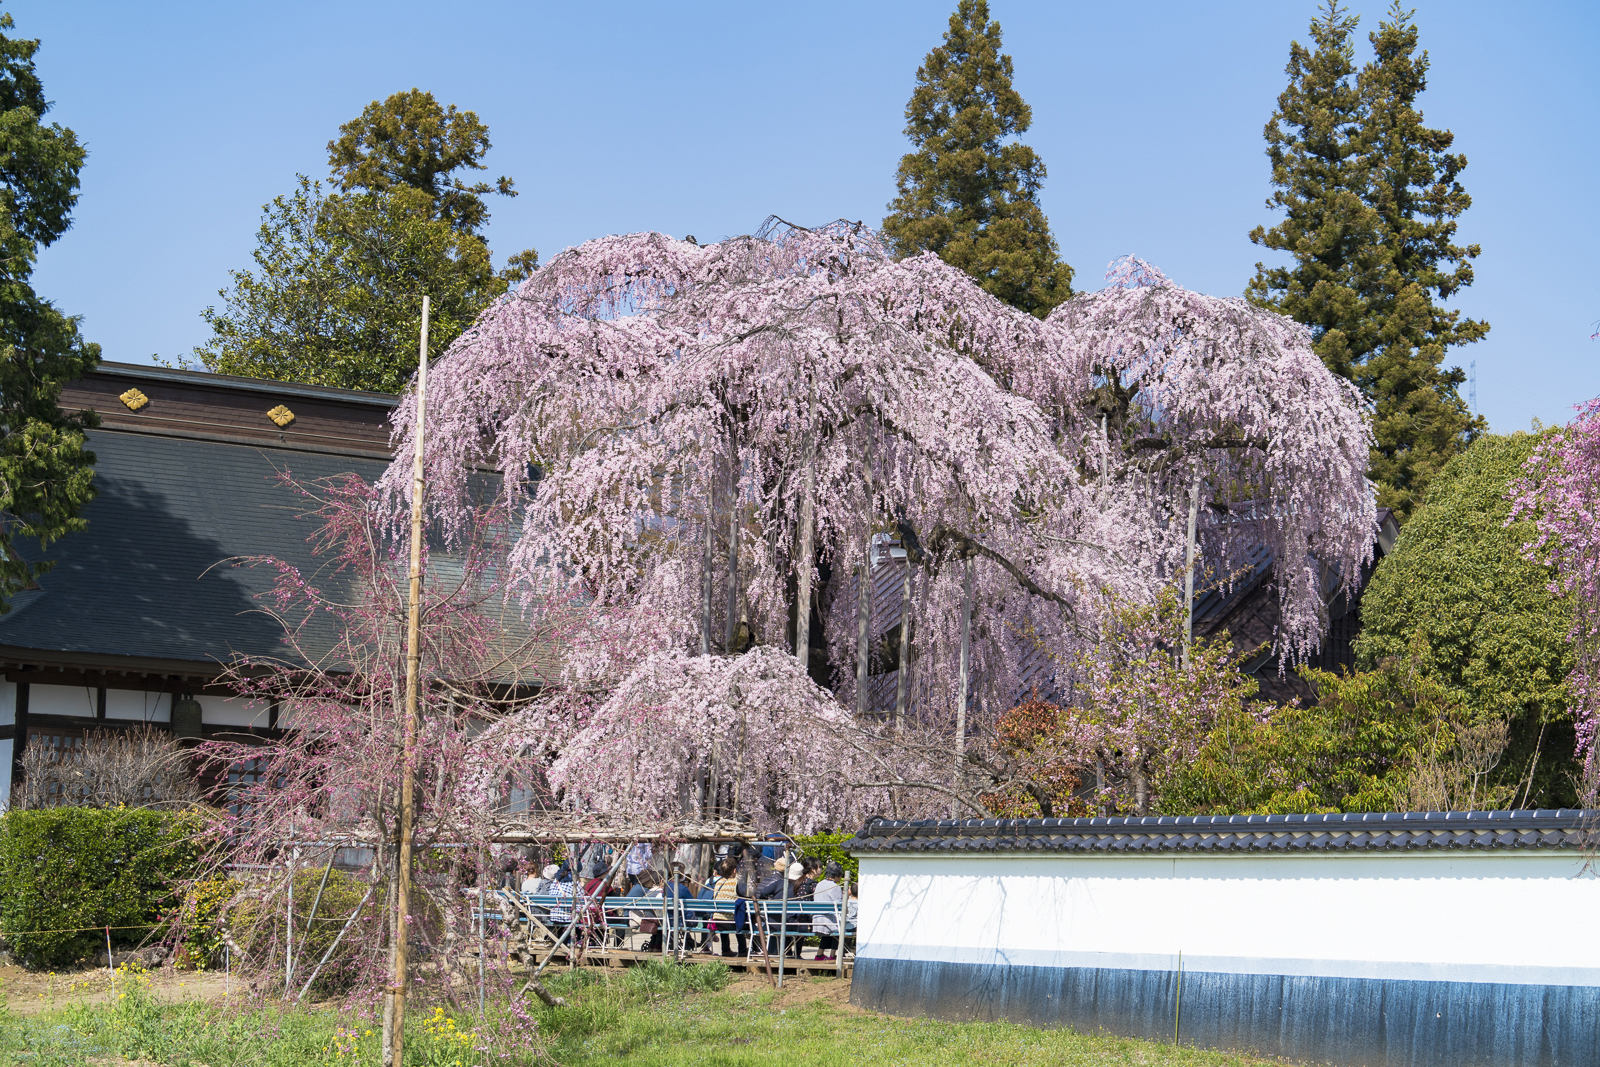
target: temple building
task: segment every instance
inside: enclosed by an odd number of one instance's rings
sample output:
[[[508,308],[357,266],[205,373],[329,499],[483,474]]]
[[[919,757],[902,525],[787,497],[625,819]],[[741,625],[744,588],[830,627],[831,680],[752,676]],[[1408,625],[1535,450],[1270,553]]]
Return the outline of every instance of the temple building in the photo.
[[[273,584],[276,572],[244,561],[270,555],[313,574],[322,561],[311,551],[316,522],[303,516],[308,505],[283,476],[303,482],[351,472],[373,481],[390,460],[389,422],[397,396],[105,361],[85,379],[67,384],[60,400],[63,410],[93,409],[102,423],[87,436],[94,454],[96,496],[83,512],[88,528],[51,544],[41,555],[57,563],[0,618],[0,798],[9,797],[24,745],[33,737],[68,746],[81,742],[87,731],[158,723],[181,737],[272,736],[284,726],[272,705],[250,706],[216,683],[226,664],[238,658],[281,655],[283,631],[259,597]]]

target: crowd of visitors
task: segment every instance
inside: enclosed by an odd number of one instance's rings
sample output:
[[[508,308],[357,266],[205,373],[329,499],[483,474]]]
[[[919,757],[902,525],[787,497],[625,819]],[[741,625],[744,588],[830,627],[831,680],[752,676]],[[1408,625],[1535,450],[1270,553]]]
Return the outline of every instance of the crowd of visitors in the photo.
[[[700,879],[692,871],[697,859],[691,849],[682,849],[669,859],[646,844],[635,844],[620,858],[610,846],[596,843],[571,849],[568,862],[548,864],[524,877],[519,888],[525,897],[541,898],[534,914],[555,926],[573,921],[573,900],[580,892],[589,903],[595,928],[616,930],[625,922],[630,934],[643,935],[642,951],[659,952],[663,946],[662,914],[678,902],[701,901],[727,906],[676,908],[673,913],[691,917],[683,948],[728,956],[769,955],[784,951],[797,958],[806,942],[817,940],[816,960],[834,961],[839,954],[841,904],[845,925],[852,928],[857,911],[856,886],[848,881],[840,864],[770,846],[754,851],[741,846],[722,850],[712,858],[709,874]],[[767,923],[765,945],[752,901],[787,901],[781,922]],[[793,902],[814,902],[823,907],[811,913]],[[618,904],[618,899],[639,901],[636,905]]]

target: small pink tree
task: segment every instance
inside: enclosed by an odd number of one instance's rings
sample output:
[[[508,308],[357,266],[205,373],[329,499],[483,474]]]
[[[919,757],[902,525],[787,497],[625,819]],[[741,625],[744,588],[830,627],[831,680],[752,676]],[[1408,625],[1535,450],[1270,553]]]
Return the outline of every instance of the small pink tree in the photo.
[[[1538,537],[1524,548],[1530,558],[1554,567],[1556,575],[1550,592],[1570,597],[1574,610],[1570,639],[1574,648],[1574,665],[1568,677],[1577,732],[1577,753],[1585,760],[1581,794],[1589,804],[1600,794],[1600,763],[1597,759],[1596,732],[1600,719],[1600,398],[1579,406],[1576,418],[1540,443],[1526,465],[1525,475],[1509,488],[1512,510],[1508,521],[1532,519]]]
[[[259,704],[276,704],[283,735],[272,742],[208,741],[197,750],[226,794],[217,817],[218,860],[267,873],[236,904],[249,907],[268,940],[234,944],[243,965],[255,964],[263,986],[300,996],[321,962],[295,947],[304,929],[259,921],[265,913],[286,909],[294,872],[329,863],[335,844],[371,849],[367,900],[342,936],[341,967],[360,999],[385,987],[392,977],[385,957],[398,936],[386,918],[397,872],[397,820],[403,749],[407,560],[377,491],[352,475],[300,487],[321,565],[314,577],[271,557],[242,561],[276,570],[276,582],[265,607],[284,627],[284,649],[278,657],[246,659],[232,665],[227,676],[240,696]],[[563,602],[548,598],[531,614],[508,602],[496,570],[503,555],[503,522],[490,507],[463,514],[451,552],[430,551],[423,609],[421,696],[413,769],[416,785],[415,851],[425,858],[418,891],[427,898],[408,933],[433,945],[445,967],[416,975],[428,994],[451,997],[452,979],[472,925],[461,885],[486,879],[506,773],[535,741],[515,714],[548,679],[542,666],[573,620]],[[312,901],[300,899],[300,925]]]

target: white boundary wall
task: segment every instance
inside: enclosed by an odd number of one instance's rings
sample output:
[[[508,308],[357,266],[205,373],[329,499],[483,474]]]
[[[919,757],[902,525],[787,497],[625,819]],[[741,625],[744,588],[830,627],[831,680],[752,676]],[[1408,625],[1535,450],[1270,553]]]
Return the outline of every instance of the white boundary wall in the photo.
[[[859,958],[965,964],[1176,971],[1180,952],[1185,970],[1257,974],[1600,987],[1600,882],[1579,852],[1525,850],[1243,855],[925,855],[861,857]]]

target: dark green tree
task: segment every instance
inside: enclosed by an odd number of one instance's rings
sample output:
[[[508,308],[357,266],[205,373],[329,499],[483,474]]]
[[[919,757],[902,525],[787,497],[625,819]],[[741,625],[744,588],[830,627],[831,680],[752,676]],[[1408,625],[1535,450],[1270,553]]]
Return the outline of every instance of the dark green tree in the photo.
[[[212,372],[386,392],[399,392],[415,370],[422,293],[430,296],[430,354],[437,357],[470,324],[481,310],[506,290],[507,280],[493,271],[487,246],[476,236],[460,232],[435,215],[426,194],[411,187],[324,197],[319,185],[302,176],[296,192],[267,204],[254,254],[255,270],[231,271],[232,288],[221,292],[226,306],[204,312],[214,336],[195,356]]]
[[[1013,138],[1029,130],[1032,112],[1012,84],[1013,60],[1001,52],[1001,26],[990,19],[986,0],[961,0],[940,46],[931,51],[917,73],[917,85],[906,109],[906,132],[916,149],[902,158],[897,175],[897,194],[882,225],[885,233],[901,256],[930,251],[973,277],[987,292],[1040,318],[1071,295],[1072,268],[1059,260],[1058,249],[1038,199],[1047,168],[1033,150]]]
[[[1480,249],[1453,245],[1457,217],[1471,202],[1457,180],[1466,160],[1446,153],[1453,135],[1424,127],[1414,103],[1425,85],[1427,56],[1415,57],[1416,30],[1399,6],[1371,37],[1376,58],[1358,73],[1354,67],[1352,38],[1357,20],[1331,0],[1310,25],[1314,49],[1292,44],[1287,86],[1265,131],[1275,191],[1267,207],[1284,212],[1277,225],[1252,230],[1252,242],[1293,256],[1293,265],[1271,268],[1258,262],[1246,296],[1311,327],[1316,351],[1332,371],[1353,380],[1374,405],[1375,446],[1371,469],[1382,503],[1408,518],[1434,474],[1486,427],[1472,418],[1458,392],[1463,372],[1441,367],[1447,348],[1479,339],[1489,327],[1436,306],[1473,280],[1469,261]]]
[[[58,403],[62,383],[83,376],[99,363],[99,347],[80,338],[77,319],[65,315],[33,290],[30,280],[39,250],[55,242],[69,227],[86,152],[70,129],[41,121],[50,108],[33,64],[39,41],[17,39],[0,32],[0,611],[52,564],[25,559],[16,542],[20,537],[40,546],[86,525],[79,512],[93,495],[93,453],[85,450],[85,430],[98,424],[92,412],[64,413]],[[0,31],[13,29],[12,16],[0,13]]]
[[[253,270],[231,271],[232,288],[219,291],[225,305],[202,313],[214,333],[194,354],[200,365],[215,372],[397,393],[414,372],[422,295],[431,297],[430,353],[441,354],[484,308],[537,268],[538,254],[530,248],[510,258],[507,268],[496,273],[481,227],[489,219],[484,194],[515,195],[510,178],[468,184],[453,175],[460,169],[485,169],[481,159],[490,147],[488,129],[473,112],[442,107],[431,94],[414,89],[372,103],[328,145],[335,192],[324,196],[321,185],[302,176],[297,191],[265,206]]]
[[[517,195],[513,179],[501,175],[492,186],[484,181],[468,184],[453,175],[460,169],[487,170],[482,160],[491,147],[488,128],[473,111],[459,111],[455,105],[441,106],[432,94],[415,88],[369,104],[357,118],[340,126],[340,137],[327,143],[333,180],[340,191],[364,190],[382,194],[402,185],[426,192],[440,217],[462,233],[479,235],[490,214],[483,194]],[[521,264],[529,274],[537,264],[537,253],[530,249],[511,258],[514,266]]]
[[[1383,489],[1383,503],[1408,513],[1421,500],[1428,485],[1450,458],[1465,449],[1486,424],[1472,416],[1458,391],[1466,375],[1459,369],[1441,367],[1448,348],[1481,340],[1490,326],[1439,306],[1473,281],[1472,260],[1480,254],[1479,245],[1455,245],[1458,217],[1472,204],[1458,177],[1468,163],[1464,155],[1450,153],[1453,133],[1425,127],[1416,100],[1426,87],[1428,53],[1417,54],[1418,31],[1397,1],[1376,33],[1368,35],[1376,54],[1357,79],[1364,108],[1363,147],[1367,157],[1367,202],[1378,214],[1386,263],[1364,294],[1379,325],[1375,351],[1355,380],[1375,402],[1374,430],[1378,445],[1371,472]]]
[[[1551,569],[1526,559],[1522,547],[1537,537],[1532,521],[1507,522],[1511,508],[1505,494],[1542,438],[1540,434],[1484,435],[1442,469],[1393,551],[1377,568],[1361,603],[1362,633],[1355,645],[1359,664],[1364,670],[1403,653],[1420,636],[1422,668],[1479,722],[1508,722],[1508,750],[1493,775],[1497,784],[1514,787],[1516,804],[1526,807],[1576,806],[1574,729],[1568,710],[1567,675],[1573,663],[1567,636],[1571,620],[1570,607],[1549,589]]]

